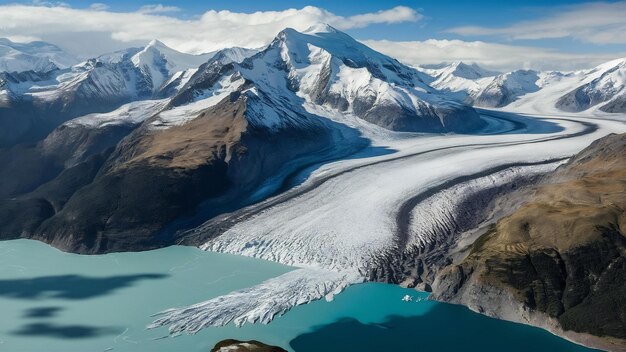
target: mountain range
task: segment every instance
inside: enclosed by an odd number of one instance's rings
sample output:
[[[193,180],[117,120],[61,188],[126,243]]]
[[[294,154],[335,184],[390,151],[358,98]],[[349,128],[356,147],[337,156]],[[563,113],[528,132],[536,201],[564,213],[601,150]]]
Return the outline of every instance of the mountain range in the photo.
[[[429,82],[433,87],[456,95],[460,99],[473,106],[492,107],[511,107],[533,111],[544,111],[555,110],[565,112],[593,112],[622,113],[626,112],[625,98],[626,94],[626,59],[622,58],[607,62],[591,69],[569,72],[523,70],[501,73],[487,71],[474,64],[470,65],[459,62],[435,67],[427,66],[419,68],[424,72],[432,76],[433,80]]]

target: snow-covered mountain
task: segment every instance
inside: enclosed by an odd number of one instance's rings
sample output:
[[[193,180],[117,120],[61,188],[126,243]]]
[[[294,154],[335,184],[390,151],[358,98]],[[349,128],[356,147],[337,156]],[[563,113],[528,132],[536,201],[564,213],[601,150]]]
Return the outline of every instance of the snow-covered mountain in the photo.
[[[182,53],[168,47],[156,39],[143,48],[133,48],[99,56],[62,70],[56,70],[50,74],[34,76],[4,74],[4,87],[16,97],[41,103],[54,101],[63,98],[63,105],[71,105],[71,101],[78,98],[86,100],[90,104],[94,104],[90,99],[113,102],[126,99],[142,99],[158,94],[162,87],[194,72],[197,67],[219,54],[224,62],[241,60],[255,53],[247,49],[235,48],[198,55]],[[48,71],[34,71],[39,73]]]
[[[496,107],[502,107],[514,101],[519,97],[528,93],[534,92],[540,89],[536,83],[539,79],[538,72],[530,70],[518,70],[516,71],[500,74],[491,79],[485,87],[478,90],[472,91],[470,94],[475,105],[479,106]],[[488,82],[484,80],[479,83],[484,84]]]
[[[501,73],[487,70],[475,64],[468,65],[462,62],[452,62],[454,63],[418,67],[421,71],[433,77],[430,85],[445,92],[451,93],[459,99],[477,106],[490,107],[501,107],[507,105],[521,96],[539,89],[537,85],[539,72],[528,70],[518,70],[511,72]]]
[[[599,106],[599,110],[611,113],[626,112],[626,59],[619,59],[602,64],[591,70],[583,72],[579,75],[583,84],[564,95],[560,97],[556,103],[557,108],[566,111],[576,112],[586,110],[594,107]]]
[[[153,98],[169,97],[182,87],[199,66],[214,56],[219,56],[222,63],[236,61],[251,55],[255,52],[247,49],[235,48],[199,55],[185,54],[170,48],[155,40],[143,48],[133,48],[99,56],[64,69],[51,66],[51,71],[0,72],[0,107],[5,109],[0,124],[6,125],[7,136],[0,132],[0,144],[12,143],[24,135],[41,136],[42,132],[48,132],[62,122],[81,115],[96,112],[109,112],[128,102]],[[27,112],[26,119],[22,116]]]
[[[319,24],[301,33],[291,29],[283,30],[266,49],[239,64],[230,66],[215,62],[201,67],[181,90],[181,94],[173,99],[172,104],[177,105],[213,95],[217,88],[223,94],[235,91],[242,91],[268,103],[261,109],[266,123],[285,122],[290,114],[304,104],[329,109],[330,114],[356,116],[366,121],[391,130],[433,132],[458,131],[471,131],[481,127],[483,123],[471,108],[447,96],[424,82],[422,73],[373,50],[331,27]],[[240,80],[240,84],[230,86],[229,90],[222,90],[224,78],[230,83]],[[289,113],[268,113],[268,109],[276,111],[274,106],[280,106]],[[268,116],[276,116],[272,120]]]
[[[22,72],[26,71],[47,72],[60,68],[61,69],[69,67],[79,61],[77,58],[65,52],[57,46],[49,43],[38,41],[27,43],[17,43],[5,38],[0,38],[0,72]]]
[[[449,92],[459,92],[472,94],[478,91],[492,80],[499,73],[487,70],[475,64],[467,64],[459,61],[448,64],[432,65],[418,67],[418,69],[433,77],[433,81],[429,83],[432,87]]]
[[[458,63],[422,67],[418,68],[433,77],[430,85],[443,91],[454,93],[456,97],[476,106],[493,107],[504,107],[529,112],[542,112],[559,111],[576,112],[587,111],[591,112],[598,111],[612,113],[626,113],[626,59],[622,58],[607,62],[591,69],[571,72],[520,70],[498,74],[484,70],[477,66]]]

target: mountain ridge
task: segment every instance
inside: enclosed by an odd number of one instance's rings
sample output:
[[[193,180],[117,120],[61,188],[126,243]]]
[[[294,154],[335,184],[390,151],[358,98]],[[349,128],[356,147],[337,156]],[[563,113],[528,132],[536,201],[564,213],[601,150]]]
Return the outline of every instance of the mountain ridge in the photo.
[[[176,229],[169,229],[179,219],[192,216],[214,216],[224,208],[240,206],[254,197],[272,192],[272,188],[258,189],[265,180],[286,175],[296,169],[322,160],[349,155],[367,146],[368,142],[357,129],[345,125],[346,119],[356,117],[388,130],[419,132],[477,131],[485,124],[472,108],[440,94],[421,80],[421,73],[369,48],[331,27],[322,26],[303,33],[290,29],[282,30],[267,48],[238,63],[230,60],[228,50],[217,53],[200,66],[168,79],[158,69],[169,70],[166,58],[173,54],[154,55],[163,45],[154,41],[144,48],[121,51],[84,62],[76,70],[87,76],[76,83],[90,88],[85,93],[116,95],[119,91],[144,98],[116,104],[107,112],[94,112],[63,123],[35,145],[16,146],[0,157],[0,164],[13,166],[4,169],[2,177],[14,180],[2,186],[0,192],[6,198],[0,208],[5,224],[0,230],[3,236],[20,236],[40,239],[66,250],[87,253],[154,248],[172,244],[176,239]],[[161,88],[176,82],[168,95],[161,97],[156,82],[161,82]],[[37,170],[14,163],[17,159],[28,160]],[[21,208],[28,210],[28,220],[13,213]],[[322,107],[329,113],[311,112],[310,107]],[[134,74],[129,77],[116,74],[121,71]],[[113,82],[100,87],[100,82]]]

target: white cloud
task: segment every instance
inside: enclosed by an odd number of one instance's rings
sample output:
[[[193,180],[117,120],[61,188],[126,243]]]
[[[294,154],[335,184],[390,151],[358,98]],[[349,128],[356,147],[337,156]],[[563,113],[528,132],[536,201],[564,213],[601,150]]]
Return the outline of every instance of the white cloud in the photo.
[[[109,7],[109,6],[103,3],[92,3],[89,7],[89,9],[99,11],[104,11],[108,9]]]
[[[339,27],[348,28],[361,28],[372,24],[381,23],[390,24],[406,22],[414,22],[422,19],[423,15],[408,7],[402,6],[398,6],[391,9],[378,11],[379,12],[356,15],[345,18],[337,17],[336,21]]]
[[[626,57],[626,53],[617,54],[573,54],[535,47],[507,45],[474,41],[470,42],[458,40],[436,40],[432,39],[424,41],[411,41],[403,42],[366,40],[362,42],[372,48],[395,58],[404,63],[415,66],[429,64],[435,64],[443,62],[463,61],[467,63],[476,63],[486,68],[505,71],[522,68],[544,70],[572,70],[586,68],[602,63],[620,56]]]
[[[85,57],[93,57],[103,53],[128,47],[145,45],[149,40],[158,39],[178,50],[193,53],[200,53],[235,46],[256,48],[268,44],[278,32],[287,27],[303,30],[314,24],[322,22],[328,23],[339,29],[361,28],[374,24],[387,24],[419,21],[423,16],[413,9],[401,6],[375,12],[350,16],[340,16],[321,8],[310,6],[299,9],[288,9],[280,11],[262,11],[251,13],[212,10],[192,19],[180,19],[167,13],[176,9],[161,5],[151,5],[134,12],[111,12],[102,4],[96,3],[85,9],[80,9],[57,6],[0,5],[0,36],[22,41],[35,39],[52,42],[73,53]],[[573,69],[582,68],[615,58],[616,54],[569,54],[543,48],[456,40],[433,40],[402,42],[365,40],[366,45],[412,65],[457,61],[474,62],[491,69],[506,70],[520,68],[551,69]],[[609,36],[619,36],[625,32],[609,33],[597,32],[588,36],[603,41],[613,40]],[[618,23],[617,16],[613,16],[613,21]]]
[[[372,24],[410,22],[419,21],[422,16],[411,8],[400,6],[381,11],[351,16],[339,16],[324,9],[312,6],[307,6],[301,9],[288,9],[281,11],[262,11],[251,13],[241,13],[229,11],[207,11],[198,18],[187,20],[176,18],[163,13],[168,8],[161,5],[157,5],[134,12],[111,12],[97,8],[79,9],[63,7],[50,7],[15,5],[2,5],[0,9],[0,37],[19,36],[34,37],[50,41],[77,54],[84,56],[92,56],[113,49],[119,49],[133,45],[139,45],[155,38],[178,50],[193,53],[205,52],[231,46],[258,47],[265,45],[280,31],[287,27],[303,30],[314,24],[321,22],[328,23],[340,29],[361,28]]]
[[[36,0],[35,0],[31,2],[33,6],[55,7],[67,7],[71,6],[68,3],[59,1]]]
[[[523,39],[533,40],[537,39],[564,38],[568,37],[591,43],[604,44],[621,44],[626,43],[626,0],[612,3],[602,2],[595,2],[563,7],[557,7],[558,13],[543,19],[519,22],[507,27],[494,28],[478,26],[469,26],[453,28],[447,32],[468,36],[498,36],[514,40]]]
[[[161,4],[155,4],[153,5],[145,5],[140,8],[138,12],[146,14],[159,13],[167,13],[176,12],[180,11],[180,8],[173,6],[165,6]]]
[[[9,36],[4,37],[16,43],[24,43],[36,41],[40,40],[40,38],[31,36],[13,35]]]

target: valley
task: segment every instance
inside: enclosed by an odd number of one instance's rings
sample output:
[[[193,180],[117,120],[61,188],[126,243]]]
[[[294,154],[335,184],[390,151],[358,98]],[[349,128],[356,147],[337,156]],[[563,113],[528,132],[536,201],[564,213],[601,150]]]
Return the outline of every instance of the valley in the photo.
[[[277,322],[322,300],[334,301],[364,286],[408,294],[465,305],[482,314],[537,326],[586,346],[618,350],[623,347],[623,317],[618,313],[591,325],[584,323],[596,296],[592,288],[623,290],[623,284],[611,285],[596,280],[623,260],[622,188],[610,187],[624,178],[620,168],[596,174],[593,167],[620,164],[620,134],[625,134],[626,59],[617,59],[589,69],[569,72],[521,70],[497,72],[461,62],[415,68],[378,52],[329,25],[318,24],[300,32],[286,27],[261,49],[228,48],[199,55],[181,53],[154,39],[146,47],[123,50],[76,63],[61,55],[58,48],[38,45],[51,53],[38,56],[10,41],[12,57],[0,62],[6,69],[0,76],[0,237],[8,242],[8,254],[35,239],[62,250],[74,260],[149,257],[156,252],[205,251],[192,257],[237,258],[274,269],[245,282],[202,294],[202,270],[212,271],[210,261],[196,275],[194,294],[180,300],[160,300],[141,321],[158,339],[207,334],[226,328],[231,336],[219,333],[211,338],[250,338],[236,328]],[[541,223],[537,234],[519,230],[531,221],[570,221],[569,205],[593,217],[567,246],[558,239],[571,235]],[[269,327],[266,341],[290,349],[312,329],[299,329],[288,342]],[[571,171],[594,189],[552,185],[572,176]],[[610,253],[611,262],[571,259],[581,248],[593,258]],[[533,258],[545,255],[559,263],[534,266]],[[573,192],[559,201],[536,195],[543,190],[554,197]],[[504,274],[520,270],[534,273],[530,278]],[[575,160],[592,165],[582,171],[570,166]],[[560,216],[540,213],[544,206],[554,207]],[[144,277],[155,280],[176,265]],[[569,286],[579,291],[573,300],[566,293]],[[323,322],[342,325],[338,315]],[[594,225],[613,230],[597,235]],[[351,322],[348,329],[368,330]],[[396,315],[402,306],[390,303]]]

